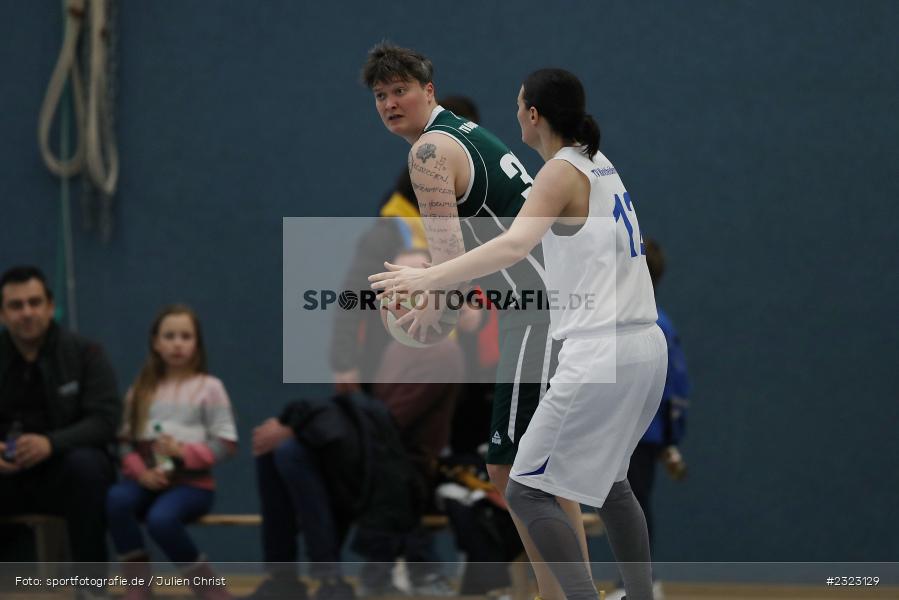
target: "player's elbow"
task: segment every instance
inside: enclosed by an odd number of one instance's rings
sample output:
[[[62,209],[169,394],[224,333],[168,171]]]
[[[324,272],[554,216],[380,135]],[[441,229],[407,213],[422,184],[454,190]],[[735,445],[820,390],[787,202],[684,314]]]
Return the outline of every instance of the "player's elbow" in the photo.
[[[505,247],[505,254],[510,265],[525,259],[532,249],[534,245],[527,240],[519,236],[507,236]]]

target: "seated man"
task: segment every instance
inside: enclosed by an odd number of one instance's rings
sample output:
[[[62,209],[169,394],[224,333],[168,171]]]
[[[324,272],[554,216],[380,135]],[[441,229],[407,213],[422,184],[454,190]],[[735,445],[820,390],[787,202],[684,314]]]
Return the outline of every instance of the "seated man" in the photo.
[[[398,427],[404,448],[414,463],[426,497],[416,509],[416,527],[406,535],[367,531],[360,527],[357,533],[357,546],[364,544],[363,552],[368,560],[360,575],[363,595],[371,596],[399,594],[393,584],[391,574],[394,559],[402,555],[406,560],[413,594],[424,596],[442,596],[455,594],[440,570],[431,532],[420,524],[420,518],[431,501],[438,476],[438,458],[448,445],[456,400],[464,377],[464,359],[458,343],[452,336],[443,342],[423,348],[413,348],[392,340],[386,348],[375,376],[372,394],[387,407]],[[429,261],[427,250],[411,248],[401,251],[392,262],[401,266],[422,267]],[[475,309],[465,306],[460,317],[459,327],[464,329],[466,321],[481,318]]]
[[[315,600],[345,600],[353,597],[353,588],[341,578],[340,551],[349,526],[354,523],[367,530],[407,532],[413,528],[415,480],[413,470],[388,412],[380,403],[360,393],[322,399],[301,399],[288,404],[277,419],[269,419],[253,431],[253,451],[257,458],[257,478],[263,517],[262,531],[264,560],[270,575],[251,597],[261,599],[289,598],[301,600],[307,596],[306,588],[297,578],[297,535],[303,531],[312,576],[320,581]]]
[[[340,422],[339,413],[322,403],[302,401],[289,403],[278,418],[270,418],[254,429],[252,447],[256,460],[258,489],[261,501],[263,554],[269,576],[250,597],[262,600],[288,598],[302,600],[308,597],[305,585],[297,579],[296,562],[299,558],[297,538],[301,530],[305,533],[307,557],[312,562],[310,574],[321,582],[315,599],[324,600],[352,598],[352,588],[342,579],[339,564],[341,546],[350,524],[350,515],[333,504],[331,490],[323,473],[317,450],[326,445],[339,446],[339,452],[332,448],[332,460],[346,463],[345,457],[360,454],[356,436],[347,434],[343,427],[328,426],[327,421]],[[321,445],[309,437],[322,437]],[[296,435],[304,428],[306,437]]]
[[[104,563],[107,559],[104,507],[107,490],[115,476],[110,450],[119,425],[121,405],[113,370],[99,345],[66,331],[53,321],[54,302],[44,276],[38,268],[25,266],[9,269],[0,278],[0,321],[6,329],[0,333],[0,506],[0,516],[30,513],[58,514],[66,518],[72,559],[80,563]],[[78,589],[79,598],[91,597],[91,589]]]
[[[448,340],[428,348],[412,349],[393,342],[387,349],[375,377],[374,391],[378,400],[359,395],[351,397],[343,395],[327,400],[303,400],[289,404],[277,419],[269,419],[254,430],[253,445],[263,517],[263,554],[270,576],[251,597],[258,599],[303,598],[308,594],[296,574],[297,537],[302,530],[312,576],[322,581],[315,600],[346,599],[354,592],[340,576],[340,549],[350,525],[357,525],[354,550],[372,560],[362,577],[363,591],[375,594],[389,591],[389,580],[380,568],[403,552],[409,561],[413,585],[433,593],[446,590],[425,563],[433,560],[428,534],[417,529],[423,508],[421,478],[406,453],[412,449],[416,464],[435,465],[438,452],[447,444],[455,394],[463,373],[462,353],[454,341]],[[405,257],[419,262],[427,258],[419,250],[396,257],[402,265]],[[423,383],[391,383],[415,380]]]

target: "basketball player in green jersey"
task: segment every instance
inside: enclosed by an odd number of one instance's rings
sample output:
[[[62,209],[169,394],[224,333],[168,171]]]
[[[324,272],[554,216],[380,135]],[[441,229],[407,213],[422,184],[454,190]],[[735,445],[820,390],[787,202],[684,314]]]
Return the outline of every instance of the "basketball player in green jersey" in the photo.
[[[423,219],[433,264],[439,264],[497,236],[509,227],[526,199],[532,180],[521,163],[500,140],[477,124],[443,109],[436,101],[432,62],[420,53],[384,42],[372,48],[362,71],[363,82],[373,93],[377,110],[386,128],[413,145],[407,159],[412,183]],[[558,351],[549,334],[549,314],[542,310],[504,310],[500,305],[500,356],[486,464],[493,484],[504,494],[519,441],[548,386]],[[546,291],[540,246],[525,261],[476,281],[485,291],[497,293],[502,300],[514,297],[521,301],[522,291]],[[547,600],[563,600],[562,592],[548,568],[541,563],[527,532],[512,514],[536,573],[541,597]],[[414,320],[408,330],[418,336],[437,324],[440,313],[431,302],[427,308],[410,312],[405,319]],[[557,499],[576,527],[585,557],[587,550],[579,504],[568,500]]]

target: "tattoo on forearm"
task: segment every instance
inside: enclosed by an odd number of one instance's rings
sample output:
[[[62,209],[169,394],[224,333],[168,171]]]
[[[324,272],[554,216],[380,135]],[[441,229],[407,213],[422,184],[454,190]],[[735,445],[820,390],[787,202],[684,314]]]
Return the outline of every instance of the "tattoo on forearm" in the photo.
[[[436,237],[429,243],[429,248],[436,265],[459,255],[464,254],[464,245],[461,240],[449,234],[449,232],[442,236]]]
[[[426,232],[434,265],[464,253],[465,249],[460,223],[455,210],[457,199],[450,176],[447,156],[443,155],[438,156],[435,144],[425,143],[416,148],[414,155],[410,152],[407,164]],[[434,163],[427,165],[427,160],[435,158]]]
[[[448,216],[424,216],[423,222],[427,235],[432,256],[436,264],[465,252],[464,243],[458,217]],[[449,202],[438,199],[430,201],[429,206],[431,210]],[[423,215],[428,215],[430,210],[423,207]]]
[[[425,143],[420,146],[416,152],[416,156],[423,164],[430,158],[436,158],[436,145],[429,143]]]

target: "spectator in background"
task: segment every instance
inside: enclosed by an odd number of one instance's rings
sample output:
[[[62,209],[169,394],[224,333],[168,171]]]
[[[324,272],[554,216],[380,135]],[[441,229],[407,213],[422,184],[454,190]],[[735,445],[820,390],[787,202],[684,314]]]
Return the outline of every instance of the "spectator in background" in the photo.
[[[407,563],[412,593],[417,596],[447,596],[455,593],[439,567],[439,559],[433,547],[433,535],[419,523],[427,508],[431,507],[438,476],[438,459],[448,445],[456,400],[465,374],[462,352],[456,339],[456,334],[439,343],[421,348],[411,348],[393,340],[387,346],[376,374],[373,395],[385,404],[396,422],[405,449],[417,470],[425,497],[414,513],[415,528],[407,534],[373,534],[360,530],[359,535],[368,545],[367,562],[361,573],[362,594],[366,596],[393,595],[401,592],[394,587],[391,578],[392,562],[399,556],[403,556]],[[429,255],[425,249],[402,250],[391,263],[422,268],[429,261]],[[476,328],[480,311],[466,306],[461,309],[459,328],[465,327],[466,322],[475,321],[468,328]]]
[[[686,477],[686,464],[677,446],[685,434],[687,402],[690,392],[685,356],[672,321],[657,303],[658,319],[657,323],[665,335],[668,349],[668,369],[660,407],[647,430],[632,455],[627,476],[634,493],[644,512],[651,546],[654,541],[654,519],[652,507],[652,497],[657,462],[663,462],[667,472],[676,482]],[[647,264],[654,288],[656,291],[666,268],[665,255],[657,241],[647,238],[644,240]],[[625,596],[620,581],[617,588],[608,595],[608,600],[619,600]],[[664,595],[660,581],[655,581],[653,585],[654,600],[662,600]]]
[[[418,527],[440,452],[447,444],[455,396],[464,372],[461,352],[454,341],[448,340],[428,348],[412,349],[391,341],[386,347],[380,366],[371,374],[373,398],[360,394],[340,394],[333,398],[291,402],[277,419],[269,419],[254,430],[253,445],[263,517],[262,537],[265,561],[270,575],[250,597],[259,600],[308,597],[306,586],[297,578],[298,534],[303,533],[312,576],[322,582],[315,594],[316,600],[346,599],[355,593],[341,575],[340,560],[342,546],[351,525],[357,525],[354,549],[372,562],[367,563],[360,578],[362,595],[401,593],[390,583],[390,564],[401,553],[410,562],[410,580],[417,592],[444,596],[454,591],[432,563],[436,562],[429,533]],[[425,251],[400,251],[399,260],[420,266],[427,258]],[[383,329],[379,318],[375,326]]]
[[[124,424],[120,437],[125,451],[121,462],[125,479],[110,490],[106,502],[110,533],[127,577],[150,578],[149,557],[140,530],[140,520],[144,520],[149,534],[170,560],[182,569],[197,596],[206,600],[222,600],[231,598],[224,586],[198,585],[195,577],[214,578],[214,573],[186,531],[185,525],[210,512],[214,497],[213,465],[236,452],[237,433],[229,398],[221,381],[207,372],[205,347],[199,320],[190,307],[175,304],[164,308],[152,323],[149,339],[149,355],[137,379],[127,394]],[[144,585],[127,587],[126,600],[139,600],[151,597],[150,589]]]
[[[263,519],[262,530],[263,554],[269,576],[250,597],[262,600],[287,598],[301,600],[308,597],[306,585],[297,578],[298,535],[303,532],[311,576],[321,582],[315,594],[316,600],[346,600],[354,596],[353,588],[342,578],[340,560],[341,546],[352,523],[367,531],[405,533],[412,529],[417,495],[414,474],[390,415],[383,404],[360,393],[316,399],[300,399],[289,403],[278,417],[269,419],[253,430],[253,444]]]
[[[0,278],[0,320],[6,329],[0,333],[0,498],[0,515],[44,512],[63,516],[67,524],[72,560],[81,563],[96,563],[84,569],[100,570],[107,559],[104,513],[96,507],[102,506],[108,489],[116,477],[110,450],[120,419],[121,403],[113,370],[100,346],[65,330],[53,320],[54,305],[52,293],[42,272],[32,265],[10,268]],[[78,598],[89,598],[98,592],[89,588],[78,588]]]

